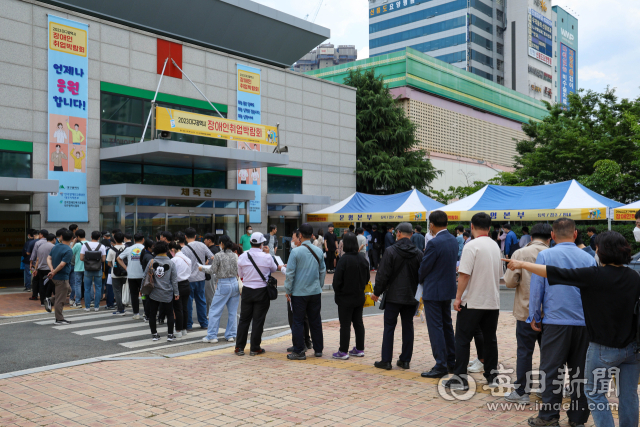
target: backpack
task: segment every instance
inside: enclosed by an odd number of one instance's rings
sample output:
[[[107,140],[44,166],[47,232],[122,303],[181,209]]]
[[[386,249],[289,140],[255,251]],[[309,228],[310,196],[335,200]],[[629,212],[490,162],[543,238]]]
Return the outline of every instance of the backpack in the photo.
[[[116,253],[113,263],[112,273],[116,276],[121,277],[126,277],[127,275],[127,270],[122,267],[117,261],[120,255],[124,252],[125,248],[119,249],[115,248],[112,248]],[[123,261],[126,266],[128,266],[128,258],[124,258]]]
[[[102,253],[99,249],[103,246],[99,243],[93,251],[86,241],[85,243],[86,250],[84,256],[84,265],[85,271],[101,271],[102,267]]]

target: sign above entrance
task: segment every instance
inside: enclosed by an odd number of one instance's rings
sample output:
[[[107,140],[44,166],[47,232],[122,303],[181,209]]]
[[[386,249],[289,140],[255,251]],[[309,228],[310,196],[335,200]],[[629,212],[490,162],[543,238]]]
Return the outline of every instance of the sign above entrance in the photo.
[[[236,121],[213,116],[209,116],[161,107],[156,107],[156,129],[158,130],[181,133],[213,138],[276,146],[278,136],[276,127]]]

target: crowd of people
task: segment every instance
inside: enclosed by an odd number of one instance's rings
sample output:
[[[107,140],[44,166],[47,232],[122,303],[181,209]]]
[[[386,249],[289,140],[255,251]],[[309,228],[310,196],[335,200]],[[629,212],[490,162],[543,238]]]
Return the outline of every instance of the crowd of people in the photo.
[[[414,348],[414,318],[422,300],[435,365],[421,375],[442,380],[446,389],[469,390],[469,373],[482,372],[490,388],[499,386],[497,327],[500,311],[500,281],[515,290],[513,311],[517,349],[515,389],[505,398],[508,402],[531,403],[530,394],[539,386],[542,403],[538,414],[527,421],[532,426],[558,425],[567,372],[571,405],[567,413],[571,427],[580,427],[592,416],[597,426],[614,426],[606,396],[611,378],[615,377],[620,399],[620,425],[638,425],[638,385],[640,366],[636,304],[640,298],[640,274],[626,267],[632,253],[629,244],[620,233],[609,231],[598,234],[589,228],[589,245],[584,244],[573,220],[566,218],[522,228],[523,234],[519,239],[509,223],[493,228],[491,216],[479,212],[472,217],[470,231],[458,225],[454,235],[448,231],[448,216],[442,211],[430,213],[428,232],[404,222],[381,233],[376,227],[344,229],[338,239],[333,226],[316,231],[306,223],[292,234],[287,264],[275,256],[278,246],[275,224],[264,235],[248,226],[238,245],[227,236],[204,235],[201,243],[192,227],[174,234],[166,231],[157,235],[155,242],[141,234],[129,235],[119,230],[92,232],[88,241],[85,231],[74,225],[51,234],[47,230],[29,231],[31,238],[24,246],[25,288],[49,311],[55,310],[55,324],[69,324],[62,312],[66,301],[78,307],[84,297],[84,309],[97,311],[103,295],[114,315],[125,315],[125,298],[132,307],[133,318],[148,321],[153,341],[161,339],[156,326],[166,321],[168,342],[185,335],[192,330],[194,301],[200,328],[208,330],[202,342],[218,343],[218,329],[225,306],[228,316],[224,339],[235,344],[235,355],[244,356],[248,339],[251,357],[265,352],[261,345],[266,316],[279,291],[272,274],[279,270],[285,275],[284,290],[292,339],[287,358],[291,360],[304,360],[308,351],[321,358],[325,346],[321,318],[321,296],[326,274],[331,272],[340,325],[339,347],[333,358],[344,360],[365,355],[363,308],[372,269],[377,272],[371,297],[384,311],[384,327],[380,360],[373,365],[384,370],[392,370],[394,335],[399,316],[402,327],[402,348],[395,366],[409,370]],[[533,370],[533,355],[537,343],[541,353],[539,370]],[[478,359],[470,362],[471,341],[475,342]],[[453,330],[451,303],[458,316]],[[355,345],[350,349],[351,327],[355,333]]]

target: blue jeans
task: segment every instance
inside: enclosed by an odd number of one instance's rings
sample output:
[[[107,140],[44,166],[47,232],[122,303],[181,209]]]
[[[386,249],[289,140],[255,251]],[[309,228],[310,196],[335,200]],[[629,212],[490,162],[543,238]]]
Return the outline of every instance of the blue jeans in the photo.
[[[198,322],[202,328],[208,328],[208,322],[206,314],[205,284],[204,279],[203,281],[190,282],[191,289],[191,293],[189,297],[188,310],[187,329],[192,329],[193,323],[193,301],[195,298]]]
[[[211,303],[208,319],[208,329],[207,338],[212,339],[217,338],[220,321],[223,309],[226,305],[228,313],[228,317],[225,335],[225,339],[235,338],[237,333],[237,314],[239,305],[240,295],[238,288],[238,283],[236,278],[224,278],[217,281],[217,289]]]
[[[71,298],[75,300],[76,304],[80,305],[82,297],[83,276],[84,272],[82,271],[74,271],[72,275],[70,275],[70,284],[72,289],[71,294]]]
[[[640,354],[635,353],[636,346],[635,341],[622,349],[607,347],[591,342],[588,349],[585,368],[587,381],[585,390],[592,416],[596,426],[601,427],[614,427],[614,422],[606,395],[608,391],[611,374],[615,374],[619,400],[618,416],[620,426],[637,426],[639,419],[638,408],[639,402],[637,390],[640,374]]]
[[[84,274],[85,302],[85,308],[89,308],[91,300],[94,299],[94,307],[98,309],[102,294],[102,271],[101,270],[97,271],[85,271]],[[93,287],[95,284],[95,294]]]
[[[24,279],[24,283],[25,289],[30,290],[31,288],[31,272],[28,264],[23,263],[24,271],[23,269]]]

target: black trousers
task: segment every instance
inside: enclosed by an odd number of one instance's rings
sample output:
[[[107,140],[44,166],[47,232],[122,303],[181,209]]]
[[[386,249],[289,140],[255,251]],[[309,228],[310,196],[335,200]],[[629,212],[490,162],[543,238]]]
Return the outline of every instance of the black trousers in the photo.
[[[305,345],[307,344],[311,344],[310,331],[309,324],[308,316],[305,314],[303,329],[304,329],[304,333]],[[290,328],[293,328],[293,314],[291,308],[291,304],[287,303],[288,321]],[[312,346],[310,345],[306,346],[310,348]],[[293,340],[293,335],[292,337],[292,342]]]
[[[569,369],[569,376],[572,389],[570,409],[566,410],[569,421],[579,424],[587,423],[590,413],[584,387],[586,354],[589,343],[586,326],[543,325],[541,344],[541,353],[540,370],[545,373],[544,386],[542,397],[543,404],[538,416],[546,421],[560,417],[560,405],[562,401],[565,374],[564,365]]]
[[[334,261],[336,257],[335,256],[335,249],[333,250],[328,250],[326,253],[326,266],[327,270],[329,270],[333,271],[335,268]]]
[[[377,270],[379,264],[380,254],[380,249],[377,249],[373,247],[372,248],[369,252],[370,263],[370,267],[371,269],[375,269]]]
[[[294,353],[305,353],[305,344],[303,332],[305,327],[303,327],[305,316],[308,316],[310,333],[313,343],[314,352],[319,353],[323,352],[323,336],[321,316],[321,294],[306,296],[291,296],[291,300],[293,315],[292,334]]]
[[[398,314],[401,318],[402,332],[402,351],[398,360],[405,362],[410,362],[412,357],[414,341],[414,331],[413,318],[416,312],[416,305],[406,305],[386,302],[384,313],[384,327],[381,356],[381,362],[391,362],[393,357],[393,348],[395,331],[397,324]]]
[[[49,271],[48,269],[44,270],[38,270],[36,276],[32,278],[32,297],[37,298],[39,295],[42,304],[44,301],[46,291],[45,287],[43,283]]]
[[[51,298],[55,286],[54,285],[52,280],[47,280],[47,276],[51,270],[38,270],[39,281],[38,288],[39,286],[40,301],[43,305],[45,298]],[[48,283],[44,284],[45,280]]]
[[[355,345],[356,349],[363,351],[365,343],[365,330],[363,322],[363,306],[346,306],[338,305],[338,313],[340,325],[340,344],[339,351],[344,353],[348,352],[350,345],[351,326],[353,323],[353,327],[355,334]]]
[[[477,327],[473,337],[474,343],[476,348],[477,358],[481,360],[484,360],[484,339],[481,328]]]
[[[455,341],[451,315],[451,300],[440,301],[430,300],[423,300],[424,303],[425,317],[431,344],[432,353],[436,362],[434,369],[438,370],[442,372],[447,372],[455,366]]]
[[[131,302],[133,314],[139,314],[139,303],[140,291],[142,283],[142,279],[133,279],[129,278],[128,281],[130,294],[131,298]]]
[[[237,333],[237,341],[236,348],[243,350],[246,346],[249,327],[252,323],[252,328],[250,346],[250,351],[259,351],[267,312],[270,306],[270,302],[266,288],[261,288],[255,289],[244,286],[241,299],[241,310]]]
[[[530,393],[532,384],[528,383],[532,378],[527,379],[527,373],[532,371],[532,359],[536,342],[540,348],[542,333],[532,329],[530,324],[523,321],[518,320],[516,327],[517,353],[516,370],[516,382],[517,386],[516,390],[520,396]]]
[[[156,324],[156,313],[160,307],[164,307],[164,310],[168,313],[172,313],[172,302],[161,302],[148,298],[148,307],[150,312],[149,318],[149,322],[151,333],[153,334],[157,333]],[[168,334],[173,334],[174,326],[174,321],[173,316],[169,315],[167,319]]]
[[[467,375],[467,368],[470,356],[470,344],[478,327],[481,329],[484,340],[484,365],[485,371],[484,376],[490,381],[497,376],[498,349],[496,333],[499,315],[499,310],[468,309],[467,307],[462,307],[460,312],[458,312],[457,319],[455,337],[455,343],[456,361],[454,371],[454,375]]]
[[[175,318],[176,330],[179,331],[186,329],[188,316],[188,307],[189,297],[191,292],[191,288],[188,280],[178,283],[179,293],[180,297],[178,301],[174,300],[173,303],[173,307]]]

